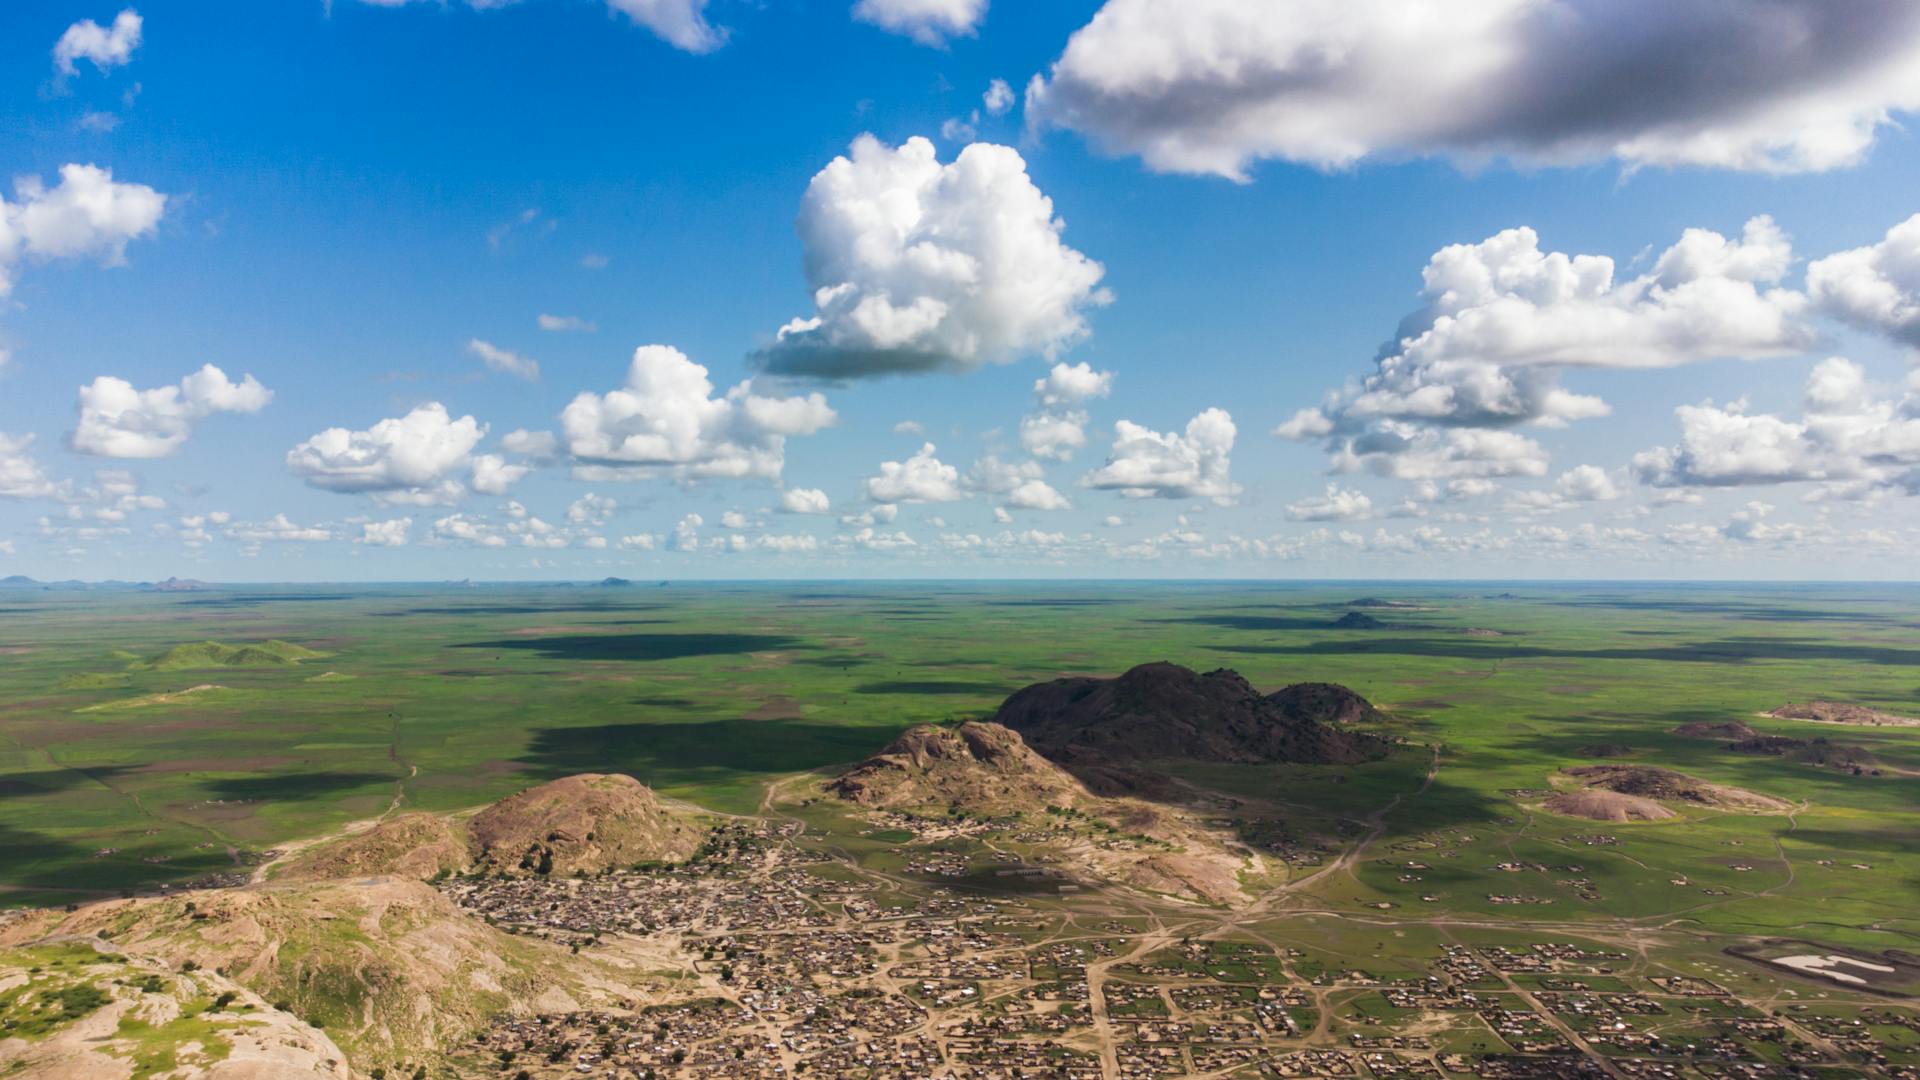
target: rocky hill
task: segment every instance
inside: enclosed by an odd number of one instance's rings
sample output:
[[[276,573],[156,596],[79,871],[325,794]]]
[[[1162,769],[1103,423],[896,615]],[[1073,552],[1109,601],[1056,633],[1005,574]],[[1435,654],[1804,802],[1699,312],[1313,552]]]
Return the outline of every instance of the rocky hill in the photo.
[[[1209,903],[1232,904],[1246,900],[1241,874],[1259,863],[1234,836],[1206,824],[1204,817],[1185,808],[1096,795],[1076,777],[1031,749],[1017,732],[997,723],[967,722],[954,727],[924,726],[911,729],[878,753],[824,786],[828,794],[865,808],[941,817],[956,812],[975,818],[1026,816],[1045,819],[1067,835],[1055,837],[1056,865],[1071,866],[1091,879]]]
[[[922,809],[956,807],[987,816],[1041,811],[1051,806],[1069,808],[1085,804],[1092,798],[1086,788],[1070,774],[1032,750],[1016,732],[996,723],[968,722],[955,727],[923,726],[909,730],[881,751],[829,784],[829,793],[862,806],[890,809]]]
[[[703,831],[663,806],[651,790],[629,776],[613,774],[580,774],[547,783],[491,805],[468,823],[471,858],[478,868],[495,873],[567,874],[652,862],[676,862],[693,855],[704,839]]]
[[[1111,765],[1171,759],[1231,763],[1287,762],[1325,764],[1352,764],[1385,755],[1391,744],[1379,735],[1341,729],[1338,724],[1379,716],[1364,699],[1344,688],[1323,684],[1301,684],[1266,697],[1234,671],[1222,669],[1204,675],[1170,662],[1143,664],[1114,679],[1068,678],[1031,686],[1009,697],[992,720],[1018,732],[1034,750],[1069,767]]]
[[[249,991],[249,999],[299,1022],[299,1031],[323,1031],[366,1074],[373,1066],[427,1058],[469,1036],[500,1010],[573,1009],[591,989],[594,972],[560,946],[505,933],[463,913],[447,898],[423,882],[379,878],[276,885],[93,904],[69,916],[49,911],[6,927],[0,934],[0,947],[63,938],[96,939],[167,972],[193,970],[221,977]],[[243,1074],[249,1076],[307,1075],[291,1069]]]
[[[1735,787],[1713,783],[1670,770],[1649,766],[1598,765],[1569,768],[1562,771],[1589,790],[1603,790],[1663,803],[1678,803],[1734,812],[1753,813],[1778,813],[1791,809],[1793,804],[1781,799]]]

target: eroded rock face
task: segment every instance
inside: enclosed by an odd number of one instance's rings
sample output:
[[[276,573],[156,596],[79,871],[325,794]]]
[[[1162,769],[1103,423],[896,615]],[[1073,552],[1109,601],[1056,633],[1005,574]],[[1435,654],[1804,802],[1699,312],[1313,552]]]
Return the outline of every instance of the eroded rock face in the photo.
[[[1114,679],[1070,678],[1034,685],[1011,696],[992,719],[1020,733],[1033,748],[1053,760],[1071,765],[1178,759],[1234,763],[1288,762],[1349,765],[1384,755],[1391,744],[1372,734],[1341,730],[1335,724],[1379,716],[1363,698],[1344,688],[1327,684],[1300,684],[1266,697],[1234,671],[1222,669],[1203,675],[1173,663],[1143,664]]]
[[[1018,733],[996,723],[968,722],[955,727],[925,726],[909,730],[880,752],[835,780],[827,789],[836,796],[864,806],[893,809],[954,806],[989,815],[1042,811],[1049,806],[1073,807],[1088,800],[1086,788],[1065,771],[1029,748]]]
[[[650,789],[626,775],[582,774],[550,782],[495,803],[469,822],[470,851],[474,865],[493,873],[569,874],[644,863],[681,861],[694,853],[702,843],[702,831],[664,807]]]

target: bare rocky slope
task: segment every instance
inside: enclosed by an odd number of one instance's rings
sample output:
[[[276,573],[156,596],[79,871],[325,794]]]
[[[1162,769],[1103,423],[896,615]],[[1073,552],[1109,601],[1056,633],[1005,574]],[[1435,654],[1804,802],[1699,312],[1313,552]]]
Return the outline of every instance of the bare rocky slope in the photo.
[[[1237,839],[1209,826],[1187,808],[1096,795],[1072,774],[1030,749],[1018,733],[993,722],[966,722],[954,727],[926,726],[911,729],[881,751],[826,785],[828,794],[865,808],[925,815],[962,814],[975,817],[1061,815],[1057,821],[1071,833],[1087,832],[1084,838],[1064,842],[1074,864],[1101,880],[1211,903],[1233,904],[1248,899],[1240,874],[1258,862]]]
[[[581,774],[550,782],[495,803],[473,818],[467,827],[475,866],[497,873],[568,874],[650,862],[673,862],[685,859],[699,848],[705,834],[680,815],[665,809],[652,791],[630,776],[615,774]]]
[[[1048,807],[1077,808],[1094,798],[1078,780],[1028,747],[1017,732],[995,723],[967,722],[954,727],[924,726],[911,729],[881,751],[833,781],[827,789],[838,797],[863,806],[890,809],[963,808],[972,813],[990,815],[1042,811]]]
[[[0,949],[0,991],[26,1007],[79,992],[89,994],[80,1007],[62,1005],[62,1014],[83,1013],[43,1034],[0,1036],[0,1075],[23,1078],[94,1078],[161,1075],[209,1080],[285,1080],[297,1077],[349,1080],[347,1055],[324,1033],[223,975],[208,971],[184,972],[152,958],[135,958],[97,940],[61,939],[29,949]]]
[[[446,1046],[457,1045],[499,1012],[568,1011],[596,1001],[628,999],[645,978],[614,972],[547,941],[509,934],[462,910],[425,880],[449,872],[565,875],[639,863],[683,860],[698,850],[706,833],[697,823],[630,777],[589,774],[553,781],[489,806],[469,820],[424,813],[403,814],[306,848],[250,886],[92,904],[70,914],[44,910],[0,930],[0,948],[25,948],[63,939],[92,940],[160,971],[202,971],[268,1003],[274,1019],[288,1026],[282,1071],[208,1073],[232,1078],[328,1074],[349,1054],[357,1075],[435,1059]],[[57,1070],[23,1075],[111,1075]]]

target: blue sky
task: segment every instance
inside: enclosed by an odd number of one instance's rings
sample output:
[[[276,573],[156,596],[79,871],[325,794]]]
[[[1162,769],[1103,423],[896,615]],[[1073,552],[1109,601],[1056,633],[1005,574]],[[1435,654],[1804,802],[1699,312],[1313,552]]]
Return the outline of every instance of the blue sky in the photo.
[[[1117,1],[1018,5],[962,0],[529,0],[501,6],[195,0],[122,7],[27,0],[0,13],[0,163],[11,178],[0,248],[0,576],[310,580],[769,577],[1911,577],[1920,466],[1920,384],[1908,383],[1920,324],[1920,244],[1913,135],[1920,25],[1890,4],[1828,27],[1818,5],[1767,0],[1813,34],[1715,34],[1713,69],[1733,85],[1800,65],[1794,90],[1751,92],[1736,108],[1682,69],[1689,23],[1637,2],[1548,33],[1529,19],[1540,0],[1472,0],[1464,44],[1524,44],[1529,63],[1459,72],[1397,44],[1422,5]],[[1435,253],[1524,226],[1543,252],[1614,259],[1610,286],[1553,296],[1554,260],[1506,242],[1460,256],[1495,283],[1480,300],[1421,295]],[[1358,42],[1350,76],[1286,97],[1266,78],[1329,41]],[[874,214],[921,200],[906,253],[870,258]],[[626,421],[613,398],[645,345],[657,397]],[[1067,420],[1082,444],[1023,444],[1023,417]],[[694,362],[707,368],[712,394],[661,393]],[[1525,115],[1485,102],[1470,84],[1545,103]],[[1472,387],[1512,390],[1488,416],[1462,404]],[[1206,24],[1218,39],[1170,46],[1166,27]],[[219,372],[162,400],[128,396],[176,386],[211,363]],[[1056,365],[1087,365],[1059,377],[1051,406],[1033,388]],[[818,307],[812,290],[844,281],[843,298]],[[912,269],[921,241],[942,269]]]

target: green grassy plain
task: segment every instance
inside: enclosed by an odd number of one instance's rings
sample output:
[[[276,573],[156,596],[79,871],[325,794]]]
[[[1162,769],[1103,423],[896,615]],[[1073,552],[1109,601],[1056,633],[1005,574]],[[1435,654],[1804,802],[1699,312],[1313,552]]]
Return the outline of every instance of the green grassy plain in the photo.
[[[979,584],[251,589],[174,594],[3,592],[0,610],[0,903],[60,903],[233,870],[236,858],[402,805],[438,811],[474,806],[555,777],[585,771],[624,771],[665,792],[724,812],[752,813],[772,778],[859,760],[912,724],[988,714],[1012,689],[1069,673],[1112,674],[1149,659],[1236,669],[1264,689],[1305,680],[1345,682],[1394,714],[1409,740],[1438,747],[1438,773],[1422,788],[1431,753],[1411,751],[1360,769],[1195,770],[1189,778],[1299,806],[1303,818],[1362,820],[1386,807],[1367,858],[1310,886],[1329,910],[1353,913],[1381,903],[1469,920],[1635,921],[1722,933],[1810,936],[1863,947],[1920,949],[1920,728],[1847,728],[1761,718],[1784,702],[1825,698],[1920,714],[1920,590],[1913,587]],[[1793,813],[1749,816],[1690,809],[1674,822],[1608,825],[1543,814],[1509,791],[1539,789],[1601,742],[1630,746],[1630,758],[1790,800]],[[1869,748],[1884,775],[1852,776],[1671,734],[1680,723],[1738,721],[1770,734],[1829,738]],[[1351,600],[1374,595],[1419,605],[1369,609],[1383,629],[1331,630]],[[1551,905],[1495,905],[1494,893],[1527,893]],[[1513,861],[1549,870],[1495,871]],[[1429,867],[1404,882],[1409,860]]]

